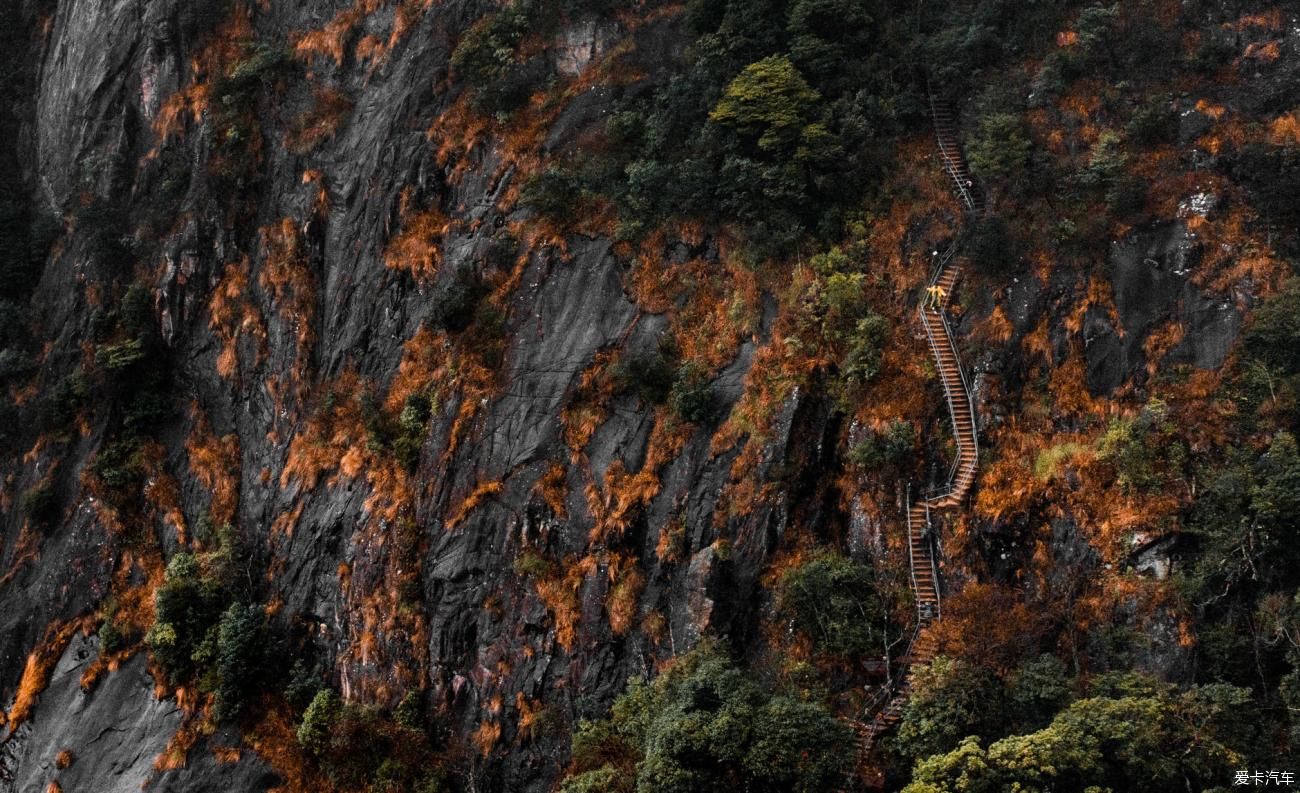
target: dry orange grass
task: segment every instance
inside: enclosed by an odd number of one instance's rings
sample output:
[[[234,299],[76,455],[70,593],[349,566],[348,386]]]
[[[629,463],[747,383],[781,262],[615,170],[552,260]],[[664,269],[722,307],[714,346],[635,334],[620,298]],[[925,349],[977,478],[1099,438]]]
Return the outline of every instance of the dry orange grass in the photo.
[[[244,257],[238,262],[227,264],[223,275],[209,300],[209,327],[222,345],[217,360],[217,372],[226,379],[235,377],[239,363],[238,350],[240,338],[251,337],[257,344],[258,353],[255,363],[259,362],[264,354],[266,331],[260,312],[247,297],[248,283],[248,258]]]
[[[48,626],[42,639],[28,657],[14,697],[14,702],[3,720],[11,732],[30,717],[41,692],[45,689],[59,659],[77,631],[86,632],[92,624],[92,617],[87,616],[67,621],[56,621]]]
[[[502,491],[504,485],[499,481],[491,481],[478,484],[474,489],[461,503],[446,520],[446,528],[453,531],[480,505]]]
[[[566,488],[565,482],[567,474],[567,470],[561,462],[555,462],[550,465],[546,471],[538,480],[534,489],[541,495],[543,500],[554,515],[558,518],[563,519],[567,517]]]
[[[610,628],[616,637],[624,635],[634,626],[639,607],[639,601],[645,585],[645,579],[639,568],[635,557],[618,554],[613,554],[607,571],[610,583],[605,602],[605,610]]]
[[[302,155],[314,151],[335,135],[352,110],[353,102],[344,92],[336,88],[314,88],[314,106],[294,120],[291,131],[286,135],[285,146],[289,151]]]
[[[207,112],[210,104],[212,82],[243,57],[249,42],[253,39],[250,9],[244,2],[236,4],[229,19],[225,21],[209,39],[208,43],[191,58],[188,65],[190,83],[164,100],[158,114],[153,120],[153,127],[158,143],[148,156],[153,158],[169,138],[182,134],[187,120],[197,124]]]
[[[308,266],[298,225],[293,219],[285,217],[275,224],[263,227],[259,232],[262,261],[258,279],[259,286],[270,295],[272,304],[278,307],[282,319],[294,328],[300,362],[305,359],[305,352],[314,339],[315,293],[314,278]]]
[[[1293,111],[1276,118],[1269,127],[1270,142],[1278,146],[1291,145],[1300,145],[1300,113]]]
[[[440,245],[451,224],[445,214],[436,206],[416,211],[411,206],[412,189],[408,187],[403,190],[400,203],[401,231],[389,240],[384,252],[384,263],[390,269],[408,272],[419,282],[429,282],[436,274],[442,258]]]
[[[581,616],[579,593],[588,575],[595,570],[595,558],[588,556],[577,562],[568,557],[552,574],[534,580],[537,594],[552,616],[556,642],[566,651],[572,651],[576,638],[576,629]]]
[[[344,60],[347,42],[357,25],[367,16],[375,12],[381,5],[380,0],[356,0],[352,5],[340,11],[321,29],[307,32],[299,35],[293,45],[295,55],[308,66],[316,57],[328,57],[333,60],[336,66],[341,66]]]
[[[218,525],[234,522],[239,498],[241,462],[240,447],[238,436],[232,433],[218,439],[213,434],[205,413],[197,403],[192,403],[190,412],[194,420],[193,428],[185,443],[190,468],[199,480],[210,492],[210,512],[213,519]]]

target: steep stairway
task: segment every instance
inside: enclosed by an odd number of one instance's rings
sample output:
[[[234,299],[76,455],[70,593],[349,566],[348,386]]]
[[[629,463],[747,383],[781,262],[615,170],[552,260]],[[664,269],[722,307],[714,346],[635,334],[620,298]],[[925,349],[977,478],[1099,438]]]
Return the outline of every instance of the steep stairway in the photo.
[[[978,463],[978,439],[971,391],[947,316],[947,308],[965,261],[957,255],[958,245],[956,241],[939,258],[918,313],[947,403],[957,452],[945,485],[913,501],[910,497],[907,515],[909,560],[912,586],[917,609],[917,625],[902,661],[908,669],[901,679],[883,687],[864,710],[865,719],[850,722],[858,739],[857,760],[849,786],[879,787],[883,781],[870,760],[876,740],[899,722],[912,689],[913,669],[932,660],[938,648],[930,626],[941,618],[942,591],[937,554],[934,513],[959,507],[975,481]],[[975,217],[985,211],[985,200],[972,179],[957,139],[955,122],[950,108],[931,96],[930,104],[940,162],[967,214]]]

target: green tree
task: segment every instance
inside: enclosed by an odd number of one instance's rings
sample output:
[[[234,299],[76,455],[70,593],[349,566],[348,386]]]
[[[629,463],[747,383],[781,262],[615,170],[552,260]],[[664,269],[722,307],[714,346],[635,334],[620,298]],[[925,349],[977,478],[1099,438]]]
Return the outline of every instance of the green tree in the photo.
[[[243,709],[246,693],[254,689],[260,664],[262,631],[264,612],[259,604],[231,604],[222,615],[218,630],[216,657],[217,685],[213,716],[219,721],[238,717]]]
[[[751,675],[713,648],[706,646],[680,658],[651,683],[633,682],[614,704],[609,720],[581,723],[573,739],[573,772],[560,788],[565,793],[583,793],[597,789],[643,793],[689,793],[733,787],[758,793],[825,791],[840,783],[851,759],[852,733],[820,704],[764,690]]]
[[[164,582],[155,593],[155,622],[145,637],[155,658],[166,672],[171,683],[177,685],[187,682],[197,671],[194,654],[221,613],[221,594],[218,587],[209,579],[202,575],[198,558],[190,553],[178,553],[170,560],[164,575]]]
[[[1238,748],[1254,738],[1233,713],[1248,706],[1250,692],[1227,685],[1192,689],[1178,696],[1165,690],[1149,696],[1094,697],[1073,702],[1046,727],[1035,732],[1003,738],[984,748],[975,736],[964,738],[953,750],[921,760],[913,770],[912,782],[904,793],[992,793],[996,791],[1198,790],[1222,784],[1242,757]]]
[[[318,756],[324,754],[329,747],[334,726],[340,718],[342,707],[337,695],[329,688],[322,688],[314,697],[304,713],[303,718],[296,731],[296,736],[300,745],[309,753]]]
[[[872,568],[833,552],[823,550],[799,566],[785,571],[776,588],[777,608],[784,618],[789,619],[823,651],[844,655],[883,654],[888,625],[883,603],[876,589]]]
[[[766,152],[787,151],[803,137],[819,134],[817,130],[808,130],[810,115],[821,97],[808,84],[787,56],[771,56],[746,67],[729,85],[709,116],[710,121],[734,128],[746,135],[757,136],[757,147]]]
[[[1000,112],[981,118],[976,133],[967,147],[967,155],[973,171],[983,179],[1004,181],[1014,184],[1019,182],[1026,172],[1032,150],[1032,145],[1020,116],[1012,113]]]
[[[904,710],[898,733],[898,745],[901,752],[910,758],[920,758],[952,751],[964,737],[972,735],[991,735],[1000,730],[1005,720],[1005,691],[1001,682],[988,669],[973,666],[945,656],[937,656],[928,664],[914,669],[912,694]]]

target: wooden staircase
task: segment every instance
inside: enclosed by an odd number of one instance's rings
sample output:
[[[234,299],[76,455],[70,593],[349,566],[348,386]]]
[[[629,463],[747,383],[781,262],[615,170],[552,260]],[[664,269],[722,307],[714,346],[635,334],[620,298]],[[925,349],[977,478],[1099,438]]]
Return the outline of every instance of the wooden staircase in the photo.
[[[957,452],[945,485],[913,501],[908,492],[908,544],[912,586],[917,609],[917,625],[903,660],[908,670],[901,680],[882,687],[863,712],[869,718],[850,722],[858,739],[857,761],[848,786],[880,787],[884,781],[870,760],[876,739],[899,722],[913,686],[913,669],[932,660],[937,650],[935,635],[928,628],[941,617],[942,590],[939,572],[934,512],[960,506],[974,482],[978,463],[978,439],[971,391],[945,311],[965,261],[957,256],[958,242],[954,241],[938,260],[928,285],[942,291],[927,291],[918,313],[947,402]],[[958,142],[951,110],[931,96],[930,101],[941,164],[954,186],[954,190],[968,215],[980,215],[985,209],[984,199],[973,181]]]

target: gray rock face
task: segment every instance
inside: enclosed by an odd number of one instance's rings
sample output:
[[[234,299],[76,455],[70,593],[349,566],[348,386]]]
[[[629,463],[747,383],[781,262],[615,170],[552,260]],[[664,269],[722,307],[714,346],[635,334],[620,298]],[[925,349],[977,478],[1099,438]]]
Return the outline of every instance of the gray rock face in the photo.
[[[704,630],[743,636],[761,605],[752,594],[759,571],[792,517],[787,488],[816,489],[787,473],[824,460],[833,423],[825,406],[798,394],[786,401],[759,454],[759,483],[775,482],[776,497],[718,513],[744,441],[716,454],[709,446],[718,421],[692,428],[682,450],[658,470],[659,492],[629,512],[617,537],[592,545],[597,516],[586,493],[614,471],[643,471],[656,411],[629,393],[613,397],[577,460],[566,444],[562,414],[577,400],[582,375],[603,353],[653,351],[670,323],[634,303],[627,262],[607,239],[576,236],[551,246],[515,240],[534,220],[512,207],[518,173],[495,133],[446,155],[428,132],[458,98],[448,81],[450,50],[487,4],[452,0],[416,16],[380,60],[354,56],[363,35],[388,42],[396,16],[389,6],[363,19],[343,38],[345,58],[301,58],[259,83],[249,103],[261,141],[256,180],[221,182],[209,167],[220,133],[211,126],[225,98],[217,95],[199,120],[186,109],[167,143],[155,131],[168,100],[195,81],[194,64],[226,17],[226,4],[172,0],[50,0],[47,31],[26,13],[30,95],[0,98],[15,120],[14,148],[33,203],[74,219],[88,196],[127,210],[131,265],[115,277],[147,284],[173,378],[174,405],[151,435],[162,449],[158,472],[176,480],[178,508],[190,524],[212,507],[212,487],[196,476],[186,444],[201,422],[233,451],[220,465],[236,495],[233,523],[257,556],[257,597],[279,605],[271,629],[308,646],[343,694],[392,707],[407,689],[425,688],[446,732],[464,737],[489,718],[501,722],[502,738],[474,770],[476,790],[549,791],[568,751],[565,729],[524,741],[511,710],[518,694],[552,708],[564,724],[601,711],[633,676],[693,644]],[[249,750],[230,763],[213,759],[212,747],[236,745],[236,735],[199,741],[184,768],[159,774],[150,769],[180,720],[173,702],[156,700],[141,655],[85,693],[76,682],[95,649],[78,638],[65,655],[31,719],[0,745],[6,774],[0,793],[29,793],[57,778],[67,792],[259,790],[274,786],[273,773]],[[517,277],[502,306],[502,344],[486,397],[454,386],[439,395],[403,505],[379,517],[366,470],[343,476],[333,450],[316,485],[284,475],[293,441],[305,437],[341,378],[350,377],[383,396],[399,370],[406,342],[437,323],[441,306],[466,272],[498,284]],[[20,494],[56,468],[64,517],[31,544],[19,509],[0,508],[0,704],[10,704],[27,656],[51,621],[89,614],[111,593],[123,542],[84,485],[83,473],[112,431],[94,410],[90,433],[62,447],[0,462],[0,478]],[[108,291],[87,229],[78,227],[62,238],[35,294],[52,379],[72,371],[91,339],[87,283]],[[580,22],[557,33],[549,61],[562,75],[579,75],[629,34],[627,70],[661,75],[684,50],[680,19],[662,14],[630,33],[609,22]],[[513,565],[525,544],[558,561],[594,560],[576,593],[577,621],[570,646],[559,640],[551,608]],[[322,5],[251,4],[250,34],[279,53],[353,4],[339,0]],[[539,151],[558,158],[604,120],[617,89],[601,85],[578,93],[539,135]],[[611,542],[645,580],[634,618],[662,615],[666,637],[653,641],[638,627],[615,635],[607,618]],[[445,216],[446,230],[428,235],[440,264],[418,279],[385,266],[384,251],[418,211]],[[352,101],[333,135],[301,153],[284,144],[326,86]],[[739,339],[710,384],[722,418],[740,397],[761,339]],[[411,566],[419,567],[414,622],[395,620],[393,602],[368,600]],[[286,305],[272,253],[277,239],[292,243],[302,299]],[[556,464],[564,470],[565,514],[554,514],[538,493],[539,477]],[[181,547],[174,525],[156,514],[141,531],[169,555]],[[213,298],[233,273],[241,278],[229,327],[213,316]],[[680,561],[659,560],[655,549],[663,527],[682,525]],[[480,341],[453,330],[440,337],[439,366]],[[398,523],[417,527],[416,558],[397,558],[394,539]],[[815,529],[834,517],[819,493],[802,523]],[[486,482],[500,487],[450,526],[468,496]],[[726,562],[710,546],[723,536],[734,539]],[[66,770],[52,767],[63,747],[78,759]],[[717,245],[708,241],[690,255],[717,258]],[[769,333],[774,313],[767,304],[759,335]]]
[[[153,698],[153,682],[146,670],[143,656],[136,655],[116,672],[106,675],[88,692],[80,687],[81,674],[97,655],[97,641],[77,635],[62,655],[31,719],[0,746],[0,791],[7,793],[45,793],[49,782],[57,782],[64,791],[95,791],[99,793],[138,793],[153,774],[153,763],[179,725],[182,717],[174,701]],[[58,769],[57,758],[65,750],[71,753],[72,762],[67,768]]]
[[[1107,311],[1094,305],[1086,314],[1083,330],[1086,351],[1088,387],[1095,394],[1108,394],[1132,376],[1144,380],[1146,360],[1144,347],[1151,333],[1170,320],[1182,328],[1182,339],[1170,349],[1161,363],[1188,364],[1205,370],[1221,367],[1242,325],[1242,315],[1230,298],[1205,294],[1188,279],[1197,265],[1197,248],[1182,223],[1170,223],[1113,244],[1109,263],[1112,288],[1120,327],[1115,327]]]

